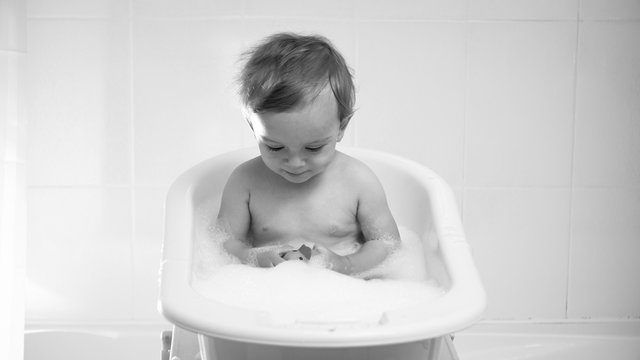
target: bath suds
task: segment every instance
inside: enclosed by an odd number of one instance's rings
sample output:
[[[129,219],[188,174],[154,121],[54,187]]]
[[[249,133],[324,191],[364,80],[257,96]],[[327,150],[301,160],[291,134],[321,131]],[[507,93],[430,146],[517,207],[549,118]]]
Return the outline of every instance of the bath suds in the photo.
[[[404,228],[400,228],[402,242],[400,247],[379,266],[356,277],[347,276],[328,270],[313,262],[287,261],[273,268],[258,268],[238,263],[237,259],[224,251],[222,245],[227,236],[221,228],[202,226],[196,234],[192,285],[195,290],[207,298],[235,307],[268,312],[275,323],[290,324],[297,322],[346,322],[377,323],[384,312],[431,301],[445,293],[438,283],[427,278],[422,249],[419,236]]]

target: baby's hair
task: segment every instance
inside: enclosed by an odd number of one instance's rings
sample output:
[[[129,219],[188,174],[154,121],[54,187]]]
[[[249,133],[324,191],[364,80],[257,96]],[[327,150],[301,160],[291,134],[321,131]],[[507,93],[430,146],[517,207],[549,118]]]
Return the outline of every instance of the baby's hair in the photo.
[[[292,33],[278,33],[268,37],[255,47],[244,53],[246,62],[239,76],[240,96],[243,105],[246,109],[255,113],[291,111],[314,100],[328,85],[333,93],[338,104],[338,116],[343,130],[354,112],[355,90],[351,73],[343,57],[326,38],[318,35],[305,36]]]

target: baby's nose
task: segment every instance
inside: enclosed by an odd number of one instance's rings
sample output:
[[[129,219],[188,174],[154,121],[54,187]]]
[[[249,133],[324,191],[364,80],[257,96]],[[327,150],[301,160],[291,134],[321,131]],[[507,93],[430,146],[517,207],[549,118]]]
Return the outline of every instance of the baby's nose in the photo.
[[[288,165],[292,168],[299,168],[304,166],[306,164],[305,163],[304,159],[300,156],[296,155],[293,155],[289,157],[287,161]]]

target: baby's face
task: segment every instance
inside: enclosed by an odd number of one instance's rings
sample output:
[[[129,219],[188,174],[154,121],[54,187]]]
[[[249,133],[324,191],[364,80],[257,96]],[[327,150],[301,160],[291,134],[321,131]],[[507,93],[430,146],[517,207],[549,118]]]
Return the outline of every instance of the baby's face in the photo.
[[[324,171],[334,158],[336,143],[340,141],[343,135],[338,118],[337,103],[331,90],[327,88],[311,103],[304,107],[289,112],[277,113],[252,114],[250,121],[264,162],[268,168],[288,181],[294,183],[303,183]]]

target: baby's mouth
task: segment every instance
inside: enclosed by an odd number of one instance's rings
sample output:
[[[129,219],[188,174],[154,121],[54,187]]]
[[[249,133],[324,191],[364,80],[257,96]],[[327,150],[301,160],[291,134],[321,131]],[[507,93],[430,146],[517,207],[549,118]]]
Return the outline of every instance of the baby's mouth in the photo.
[[[308,172],[308,170],[300,171],[296,171],[294,172],[286,170],[283,170],[285,173],[291,176],[298,177],[296,176],[300,176]]]

